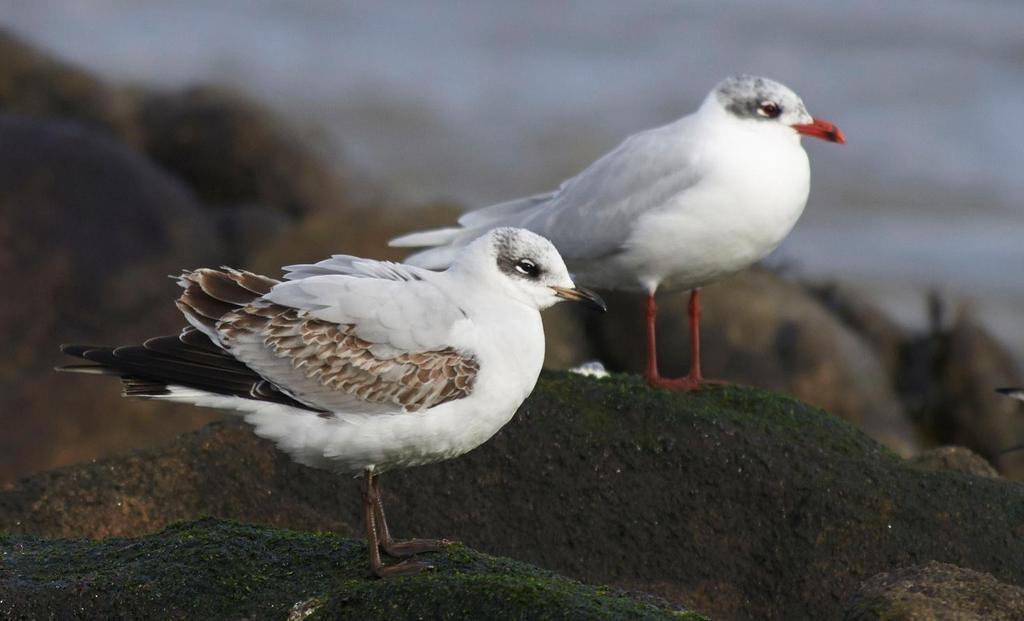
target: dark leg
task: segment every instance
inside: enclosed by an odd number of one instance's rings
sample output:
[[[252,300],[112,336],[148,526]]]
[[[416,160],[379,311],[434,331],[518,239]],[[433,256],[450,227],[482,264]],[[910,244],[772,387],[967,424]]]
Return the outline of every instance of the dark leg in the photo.
[[[700,292],[698,288],[691,291],[688,307],[689,324],[691,341],[691,364],[689,373],[685,376],[680,378],[670,379],[660,377],[657,368],[655,334],[655,320],[657,310],[653,295],[648,295],[646,316],[647,326],[647,348],[648,354],[647,369],[645,375],[649,385],[676,391],[688,392],[698,390],[704,384],[721,384],[721,381],[705,379],[702,375],[700,361]]]
[[[373,572],[379,577],[390,577],[414,575],[433,568],[429,563],[410,560],[406,560],[393,565],[383,565],[380,554],[380,540],[375,513],[376,504],[374,479],[377,477],[368,468],[364,474],[363,493],[364,514],[366,523],[370,564]]]
[[[374,474],[371,478],[372,493],[375,501],[374,505],[375,521],[380,542],[380,548],[387,554],[393,557],[406,557],[425,552],[436,552],[453,543],[446,539],[413,539],[402,541],[395,541],[392,537],[386,522],[379,484],[379,476]]]

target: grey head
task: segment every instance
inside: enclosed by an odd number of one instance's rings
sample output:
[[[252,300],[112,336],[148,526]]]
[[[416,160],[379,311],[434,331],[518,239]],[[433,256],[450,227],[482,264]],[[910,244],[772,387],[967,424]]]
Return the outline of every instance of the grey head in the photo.
[[[606,305],[595,293],[575,286],[561,256],[553,244],[544,237],[522,228],[502,227],[490,231],[466,247],[470,255],[482,255],[488,273],[498,273],[497,286],[510,296],[542,309],[562,300],[580,301],[604,311]]]
[[[727,112],[740,119],[749,119],[766,122],[778,122],[788,125],[810,123],[813,119],[808,113],[802,100],[792,90],[778,82],[767,78],[747,75],[740,75],[727,78],[717,85],[714,92],[718,100]]]
[[[713,91],[714,97],[727,113],[737,119],[781,126],[788,126],[798,133],[815,137],[832,142],[845,143],[845,138],[840,130],[831,123],[811,116],[800,97],[785,85],[767,78],[747,75],[740,75],[727,78],[718,84]]]

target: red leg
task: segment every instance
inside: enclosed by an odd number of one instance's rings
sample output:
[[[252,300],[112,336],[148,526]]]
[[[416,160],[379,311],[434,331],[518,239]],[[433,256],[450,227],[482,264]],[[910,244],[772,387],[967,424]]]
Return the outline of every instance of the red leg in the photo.
[[[645,376],[649,385],[676,391],[688,392],[698,390],[704,384],[721,384],[721,381],[705,379],[702,374],[700,360],[700,289],[692,289],[688,306],[688,312],[691,342],[691,363],[689,373],[684,377],[669,379],[660,377],[657,368],[655,337],[655,326],[656,306],[653,295],[648,295],[647,306],[647,348],[648,354],[647,369]]]
[[[647,362],[646,366],[645,377],[650,385],[656,385],[661,378],[658,370],[656,340],[656,321],[657,307],[654,294],[649,292],[646,302],[646,340]]]
[[[693,289],[691,292],[688,306],[688,310],[691,344],[691,364],[689,373],[687,378],[691,380],[696,384],[700,383],[702,379],[700,360],[700,289]]]

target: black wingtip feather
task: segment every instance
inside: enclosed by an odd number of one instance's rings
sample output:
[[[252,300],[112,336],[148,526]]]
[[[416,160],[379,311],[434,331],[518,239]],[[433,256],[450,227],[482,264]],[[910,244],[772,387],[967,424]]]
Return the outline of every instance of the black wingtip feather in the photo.
[[[136,397],[141,398],[166,396],[172,394],[165,383],[158,382],[135,378],[124,378],[122,395],[128,397]]]
[[[103,348],[102,346],[75,344],[62,344],[60,347],[60,351],[65,354],[75,357],[83,358],[84,353],[90,350]]]
[[[117,367],[118,366],[114,356],[113,349],[109,348],[92,347],[82,351],[78,357],[107,366]]]
[[[208,337],[193,328],[185,328],[179,336],[154,337],[141,346],[105,347],[74,344],[61,345],[61,352],[85,360],[92,364],[76,364],[57,367],[59,371],[119,376],[124,384],[123,395],[133,397],[160,397],[169,395],[168,385],[180,385],[211,393],[272,402],[317,412],[321,410],[307,406],[284,393],[271,383],[223,350],[212,343]]]
[[[122,378],[125,396],[156,397],[169,395],[168,385],[181,385],[212,393],[269,401],[316,411],[290,397],[223,349],[211,338],[193,326],[188,326],[177,336],[157,337],[147,340],[142,346],[110,347],[70,344],[60,346],[63,353],[92,363],[58,367],[61,371],[114,375]],[[185,270],[174,278],[185,289],[176,302],[179,309],[195,324],[212,329],[223,316],[251,303],[270,290],[278,281],[246,271],[225,268],[221,271],[211,269]]]
[[[184,344],[195,348],[218,353],[223,353],[223,349],[214,343],[207,335],[193,327],[189,326],[181,331],[177,338]]]

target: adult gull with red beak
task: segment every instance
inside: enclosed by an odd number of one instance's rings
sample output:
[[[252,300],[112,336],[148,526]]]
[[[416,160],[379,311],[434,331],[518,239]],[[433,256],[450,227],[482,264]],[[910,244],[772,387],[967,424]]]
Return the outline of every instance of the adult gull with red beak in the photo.
[[[808,158],[799,140],[804,135],[842,144],[846,138],[834,124],[811,116],[800,98],[786,86],[767,78],[742,75],[725,79],[712,90],[696,112],[667,125],[637,133],[554,191],[468,212],[459,221],[460,226],[410,234],[391,241],[392,246],[430,247],[406,259],[410,263],[436,270],[448,266],[459,249],[484,231],[495,226],[519,226],[546,236],[555,244],[576,280],[588,287],[646,292],[647,363],[645,375],[650,385],[677,390],[693,390],[708,382],[700,371],[700,287],[751,265],[773,251],[792,229],[807,203],[810,179]],[[690,290],[691,369],[687,377],[663,378],[658,371],[655,331],[655,291],[665,287]]]

